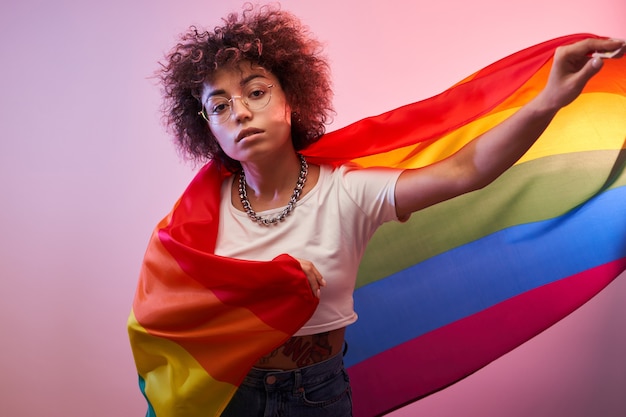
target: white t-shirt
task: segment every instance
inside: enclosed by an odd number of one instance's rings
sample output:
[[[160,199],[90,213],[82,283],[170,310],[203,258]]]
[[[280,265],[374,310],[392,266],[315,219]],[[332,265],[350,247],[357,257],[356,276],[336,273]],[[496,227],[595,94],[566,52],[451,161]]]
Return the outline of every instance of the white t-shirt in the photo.
[[[320,303],[313,316],[295,335],[306,335],[329,331],[344,327],[357,320],[353,302],[353,294],[358,267],[368,241],[379,226],[386,221],[397,220],[394,191],[396,182],[402,171],[382,168],[360,168],[356,165],[348,164],[336,168],[321,166],[318,182],[311,191],[299,200],[291,214],[281,223],[269,227],[257,224],[242,211],[231,205],[231,188],[235,175],[228,177],[222,186],[219,227],[215,253],[219,255],[242,259],[268,261],[283,253],[312,262],[327,282],[327,286],[321,289]],[[278,214],[282,208],[257,213],[263,216],[273,216]]]

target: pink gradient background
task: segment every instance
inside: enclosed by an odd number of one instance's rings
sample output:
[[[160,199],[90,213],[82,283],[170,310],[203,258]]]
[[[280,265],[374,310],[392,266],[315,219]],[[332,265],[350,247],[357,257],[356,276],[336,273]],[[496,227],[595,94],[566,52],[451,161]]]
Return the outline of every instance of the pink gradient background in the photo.
[[[0,93],[0,194],[1,203],[0,272],[0,415],[9,417],[142,416],[146,405],[139,391],[125,328],[142,256],[152,227],[166,214],[193,174],[192,167],[181,163],[159,121],[159,92],[150,76],[164,52],[174,44],[176,35],[192,24],[212,27],[226,12],[239,9],[240,1],[127,1],[3,1],[0,7],[2,73]],[[583,32],[626,38],[626,3],[622,0],[471,0],[385,0],[284,0],[283,7],[297,13],[326,44],[333,71],[338,115],[330,129],[437,93],[489,63],[522,48],[561,35]],[[626,413],[626,277],[622,276],[592,301],[549,330],[456,385],[392,414],[396,416],[446,416],[623,417]]]

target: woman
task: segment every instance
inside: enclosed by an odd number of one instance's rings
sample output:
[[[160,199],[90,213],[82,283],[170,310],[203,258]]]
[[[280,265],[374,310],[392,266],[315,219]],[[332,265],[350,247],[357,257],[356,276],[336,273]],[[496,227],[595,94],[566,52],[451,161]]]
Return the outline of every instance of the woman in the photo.
[[[322,49],[295,17],[272,7],[248,8],[242,15],[232,14],[211,33],[191,29],[169,55],[161,71],[166,101],[166,118],[181,150],[195,161],[213,161],[225,173],[219,189],[219,217],[214,253],[220,257],[254,261],[271,261],[285,253],[296,259],[316,300],[304,323],[286,340],[261,353],[227,406],[216,407],[223,416],[311,415],[351,416],[350,384],[342,363],[345,327],[357,320],[352,299],[358,265],[368,240],[382,222],[406,220],[413,212],[488,185],[520,158],[543,132],[559,109],[574,100],[587,82],[602,66],[601,58],[591,58],[591,52],[624,49],[623,41],[591,39],[557,49],[550,79],[543,91],[506,121],[476,139],[444,161],[419,169],[399,170],[372,168],[362,169],[353,165],[328,166],[312,163],[299,153],[322,136],[332,106],[328,67],[320,53]],[[185,415],[184,406],[171,406],[171,415]]]

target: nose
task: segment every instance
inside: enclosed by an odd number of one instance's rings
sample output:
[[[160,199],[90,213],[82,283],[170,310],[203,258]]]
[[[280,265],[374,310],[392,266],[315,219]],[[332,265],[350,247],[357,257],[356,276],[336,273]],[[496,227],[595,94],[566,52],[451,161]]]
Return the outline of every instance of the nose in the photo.
[[[249,109],[244,102],[242,97],[238,96],[232,96],[231,101],[231,112],[232,114],[238,122],[248,119],[252,117],[252,113]]]

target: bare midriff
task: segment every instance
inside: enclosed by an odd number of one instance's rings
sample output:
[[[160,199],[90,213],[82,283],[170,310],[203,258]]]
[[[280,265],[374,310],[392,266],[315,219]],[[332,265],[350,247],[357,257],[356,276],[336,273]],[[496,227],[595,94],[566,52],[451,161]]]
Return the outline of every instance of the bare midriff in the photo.
[[[262,357],[254,366],[255,368],[289,370],[305,367],[328,359],[341,352],[344,346],[345,328],[335,330],[311,335],[293,337],[266,356]]]

